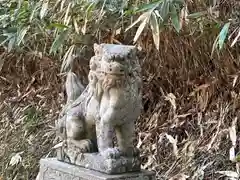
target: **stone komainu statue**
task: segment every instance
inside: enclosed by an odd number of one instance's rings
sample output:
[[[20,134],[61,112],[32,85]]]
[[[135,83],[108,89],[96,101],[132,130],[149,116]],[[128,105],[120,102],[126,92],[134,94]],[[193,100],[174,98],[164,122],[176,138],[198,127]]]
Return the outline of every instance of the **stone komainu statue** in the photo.
[[[60,115],[57,126],[58,132],[63,141],[63,145],[58,151],[58,159],[67,162],[110,174],[120,173],[140,170],[139,150],[133,144],[135,126],[134,123],[140,114],[142,107],[142,94],[141,69],[136,54],[137,49],[133,46],[127,46],[107,44],[94,44],[95,55],[90,59],[90,69],[88,77],[89,83],[83,91],[83,87],[76,82],[76,76],[69,72],[66,82],[66,87],[68,99],[66,105],[63,109]],[[118,147],[113,147],[113,139],[114,131],[116,134]]]

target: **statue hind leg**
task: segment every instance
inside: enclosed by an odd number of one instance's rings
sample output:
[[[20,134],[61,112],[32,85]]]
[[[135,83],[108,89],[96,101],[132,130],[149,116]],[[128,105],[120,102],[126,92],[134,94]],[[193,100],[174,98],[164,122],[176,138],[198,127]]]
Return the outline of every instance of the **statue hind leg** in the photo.
[[[76,147],[73,149],[77,149],[79,152],[83,153],[88,152],[92,152],[96,149],[92,141],[94,141],[94,137],[90,138],[91,137],[86,137],[87,133],[86,132],[88,129],[85,121],[79,117],[77,116],[67,116],[66,121],[66,134],[67,142],[68,146],[71,146],[71,148]]]

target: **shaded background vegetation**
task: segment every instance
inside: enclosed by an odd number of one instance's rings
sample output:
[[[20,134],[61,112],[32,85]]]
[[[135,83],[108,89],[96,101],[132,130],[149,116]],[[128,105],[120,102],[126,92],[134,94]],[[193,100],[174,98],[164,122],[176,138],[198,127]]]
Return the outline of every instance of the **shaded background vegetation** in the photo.
[[[158,179],[225,179],[238,179],[239,166],[238,162],[239,140],[239,109],[240,105],[239,86],[239,69],[240,64],[239,47],[240,25],[240,4],[237,0],[227,1],[223,0],[203,1],[164,0],[156,1],[122,1],[118,0],[110,1],[81,1],[76,0],[68,1],[48,0],[44,1],[2,0],[0,6],[0,102],[0,141],[0,179],[34,179],[37,175],[39,159],[43,157],[54,155],[53,146],[57,143],[55,139],[54,124],[60,110],[65,101],[63,84],[65,80],[65,74],[71,64],[83,83],[87,85],[88,61],[93,54],[93,43],[136,44],[141,50],[140,56],[143,69],[144,91],[143,101],[144,111],[136,123],[137,131],[136,145],[140,148],[144,169],[155,170]]]

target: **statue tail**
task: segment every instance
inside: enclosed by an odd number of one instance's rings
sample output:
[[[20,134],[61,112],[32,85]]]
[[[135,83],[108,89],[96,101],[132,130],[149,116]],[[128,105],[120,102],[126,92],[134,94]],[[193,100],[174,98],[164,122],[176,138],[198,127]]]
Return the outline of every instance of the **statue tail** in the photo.
[[[76,74],[70,71],[71,72],[68,72],[65,84],[66,91],[67,97],[67,104],[74,101],[75,100],[79,97],[84,90],[84,87],[80,81]]]

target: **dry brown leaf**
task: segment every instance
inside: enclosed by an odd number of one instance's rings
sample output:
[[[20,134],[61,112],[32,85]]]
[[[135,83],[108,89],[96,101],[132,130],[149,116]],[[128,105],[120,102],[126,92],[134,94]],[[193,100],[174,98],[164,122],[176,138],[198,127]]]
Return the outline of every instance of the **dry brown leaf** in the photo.
[[[142,21],[143,21],[149,17],[150,17],[150,16],[149,12],[145,12],[147,13],[143,13],[141,16],[140,15],[138,19],[127,28],[126,28],[125,32],[132,28],[134,26],[138,23]]]
[[[148,12],[147,11],[146,17],[142,22],[139,27],[135,35],[134,40],[133,38],[134,43],[137,41],[141,34],[144,29],[149,21],[151,14]]]
[[[148,159],[148,161],[141,167],[144,169],[148,168],[149,167],[153,164],[154,160],[153,157],[149,156]]]
[[[173,146],[173,152],[176,157],[178,157],[178,153],[177,142],[177,138],[178,137],[174,138],[170,135],[166,133],[165,135],[169,141]]]
[[[236,128],[237,119],[239,118],[235,117],[233,121],[232,120],[232,124],[230,128],[229,126],[229,133],[232,144],[232,146],[236,146],[237,137]]]
[[[148,139],[151,135],[151,133],[140,133],[138,139],[137,149],[138,148],[140,148],[142,144],[146,142],[147,139],[148,141]],[[143,137],[144,137],[142,141],[141,138]]]
[[[238,75],[235,75],[233,81],[233,85],[232,85],[234,88],[238,79]]]
[[[150,18],[150,25],[152,32],[153,39],[156,47],[159,51],[160,41],[160,31],[159,26],[158,19],[155,13],[153,11]]]
[[[204,90],[210,86],[210,84],[203,84],[199,86],[194,89],[189,95],[190,96],[195,96],[195,94],[201,90]]]
[[[170,178],[169,180],[186,180],[190,177],[189,176],[182,173],[183,174],[179,174],[175,176]]]
[[[239,39],[240,37],[240,26],[238,32],[238,33],[234,40],[233,41],[231,45],[231,47],[233,47]]]
[[[187,5],[186,3],[185,6],[181,9],[180,18],[180,28],[181,30],[183,26],[188,24],[189,23],[189,19],[187,18],[188,14],[188,10]]]
[[[19,152],[14,155],[11,159],[9,164],[12,166],[16,165],[22,161],[22,157],[20,156],[23,152],[24,151],[20,152]]]
[[[236,178],[236,180],[239,178],[239,174],[237,172],[231,171],[218,171],[215,173],[218,173],[232,178]]]
[[[36,180],[40,180],[40,172],[39,172],[36,178]],[[1,180],[1,179],[0,178],[0,180]]]
[[[165,99],[170,102],[175,112],[176,108],[176,98],[174,94],[173,93],[169,93],[166,97],[165,95]]]
[[[76,33],[79,34],[80,31],[79,28],[77,21],[75,18],[73,18],[73,22]]]
[[[235,162],[235,148],[237,139],[236,126],[237,121],[237,117],[235,117],[233,121],[232,120],[232,124],[230,128],[229,126],[229,134],[232,144],[232,146],[229,151],[229,159],[234,162]]]
[[[233,147],[231,147],[229,151],[229,160],[233,162],[235,162],[236,159],[235,154],[235,148]]]
[[[185,118],[190,115],[192,115],[192,113],[189,113],[185,114],[177,115],[176,118]]]
[[[6,54],[4,53],[3,52],[0,56],[0,73],[1,71],[5,61],[4,55]]]

